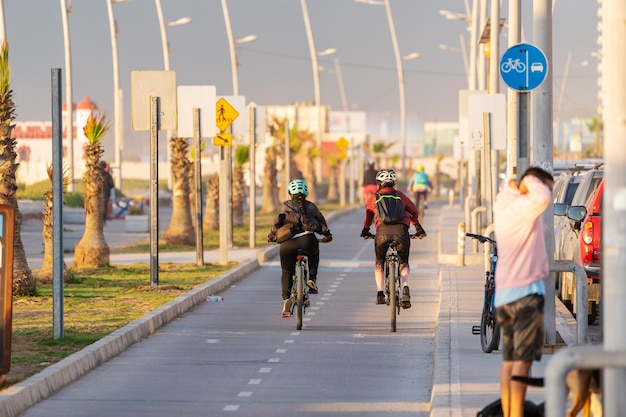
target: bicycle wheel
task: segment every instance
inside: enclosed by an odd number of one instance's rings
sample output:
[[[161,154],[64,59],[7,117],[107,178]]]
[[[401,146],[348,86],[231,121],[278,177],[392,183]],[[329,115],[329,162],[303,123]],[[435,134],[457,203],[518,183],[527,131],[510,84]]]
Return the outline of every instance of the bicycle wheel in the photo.
[[[397,266],[394,261],[388,266],[388,273],[387,277],[389,286],[389,299],[390,311],[391,331],[396,333],[396,323],[397,315],[396,311],[398,307],[397,286]]]
[[[302,326],[303,315],[304,305],[304,266],[302,260],[299,260],[297,265],[296,274],[296,324],[297,330],[301,330]]]
[[[500,329],[495,317],[495,310],[493,306],[494,289],[492,288],[493,282],[489,282],[486,286],[485,295],[485,300],[481,316],[480,337],[482,350],[486,353],[490,353],[498,348],[500,337]]]

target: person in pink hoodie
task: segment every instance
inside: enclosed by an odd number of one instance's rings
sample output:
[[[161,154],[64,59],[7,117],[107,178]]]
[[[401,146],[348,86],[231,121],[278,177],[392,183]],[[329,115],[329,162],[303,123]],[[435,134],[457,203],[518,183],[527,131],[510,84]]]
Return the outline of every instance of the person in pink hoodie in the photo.
[[[495,276],[496,292],[495,296],[496,316],[501,329],[501,337],[503,348],[503,362],[500,375],[501,399],[504,417],[522,417],[526,392],[526,384],[511,380],[511,375],[528,376],[533,362],[541,359],[544,337],[544,303],[545,285],[543,280],[549,273],[549,262],[545,244],[543,214],[552,201],[553,176],[548,172],[538,167],[530,167],[522,176],[519,182],[511,180],[497,196],[494,206],[494,230],[498,248],[498,259]]]

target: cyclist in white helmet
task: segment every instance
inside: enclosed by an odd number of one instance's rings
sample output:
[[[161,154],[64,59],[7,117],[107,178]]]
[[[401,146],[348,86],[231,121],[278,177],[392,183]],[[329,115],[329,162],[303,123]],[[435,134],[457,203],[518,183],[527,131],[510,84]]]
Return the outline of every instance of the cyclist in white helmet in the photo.
[[[305,181],[300,178],[289,182],[288,189],[291,199],[284,201],[276,214],[273,226],[268,236],[268,241],[280,243],[281,275],[281,285],[283,304],[282,317],[291,317],[291,301],[290,296],[292,281],[294,275],[297,252],[301,249],[307,254],[309,261],[309,275],[307,283],[309,290],[309,294],[318,294],[318,289],[316,284],[319,261],[319,242],[315,234],[320,234],[324,236],[321,242],[326,243],[332,242],[332,236],[323,215],[315,204],[307,200],[308,187]]]
[[[393,169],[383,169],[378,172],[376,179],[378,187],[377,193],[369,197],[365,204],[366,214],[364,222],[364,227],[360,236],[366,238],[372,236],[369,229],[371,224],[375,222],[376,231],[375,240],[375,254],[376,258],[374,272],[377,287],[376,304],[385,304],[384,287],[384,262],[387,250],[391,242],[395,240],[400,260],[400,272],[402,283],[402,296],[401,305],[403,309],[411,308],[409,284],[410,267],[409,262],[410,237],[408,232],[409,226],[413,224],[416,230],[416,236],[421,239],[427,236],[418,219],[418,210],[412,200],[403,193],[395,188],[396,182],[396,175]],[[404,210],[404,214],[401,220],[394,224],[385,224],[380,220],[377,208],[377,201],[384,195],[394,195],[395,199],[399,199]]]

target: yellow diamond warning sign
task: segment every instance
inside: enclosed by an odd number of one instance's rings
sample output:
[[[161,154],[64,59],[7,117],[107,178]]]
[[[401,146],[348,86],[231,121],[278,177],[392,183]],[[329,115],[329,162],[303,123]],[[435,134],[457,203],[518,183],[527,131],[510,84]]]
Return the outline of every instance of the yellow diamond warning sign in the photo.
[[[231,106],[224,98],[220,98],[216,104],[216,124],[221,133],[237,118],[239,114],[236,109]]]
[[[342,136],[335,142],[337,147],[341,150],[343,151],[343,150],[347,149],[350,144],[350,143],[346,138]]]

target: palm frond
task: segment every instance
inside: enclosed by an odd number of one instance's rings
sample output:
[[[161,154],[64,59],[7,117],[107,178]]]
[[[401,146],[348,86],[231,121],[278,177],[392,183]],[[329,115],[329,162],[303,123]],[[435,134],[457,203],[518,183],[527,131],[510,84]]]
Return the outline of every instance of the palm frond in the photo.
[[[107,118],[106,113],[101,113],[94,111],[92,111],[84,127],[83,126],[83,131],[90,144],[94,144],[99,142],[110,129],[110,124]]]
[[[240,167],[242,166],[249,161],[249,147],[245,145],[238,145],[235,150],[235,162],[236,166]]]
[[[0,94],[3,95],[9,91],[10,87],[10,73],[9,60],[8,56],[9,52],[8,43],[6,39],[5,39],[0,50]]]

